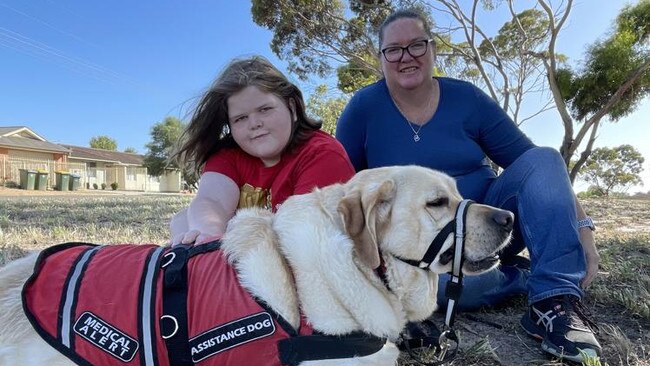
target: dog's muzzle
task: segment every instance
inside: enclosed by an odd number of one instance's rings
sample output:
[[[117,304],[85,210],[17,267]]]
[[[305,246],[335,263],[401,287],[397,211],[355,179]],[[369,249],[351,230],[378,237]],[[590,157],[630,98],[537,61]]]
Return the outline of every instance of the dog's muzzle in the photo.
[[[466,218],[469,206],[475,202],[465,198],[459,205],[456,212],[455,218],[445,225],[441,231],[434,238],[429,246],[422,259],[418,260],[407,259],[394,255],[395,258],[410,265],[426,270],[430,270],[430,266],[440,252],[449,235],[455,232],[455,252],[452,267],[460,267],[463,257],[464,242],[465,234]]]

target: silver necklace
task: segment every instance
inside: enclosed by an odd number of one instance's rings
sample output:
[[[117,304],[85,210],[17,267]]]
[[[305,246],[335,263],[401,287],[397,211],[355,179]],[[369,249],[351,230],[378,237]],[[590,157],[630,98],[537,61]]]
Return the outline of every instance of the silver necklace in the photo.
[[[425,124],[418,124],[411,121],[406,117],[406,115],[401,109],[393,96],[389,94],[394,104],[398,110],[413,133],[413,138],[414,142],[418,142],[420,141],[420,137],[419,135],[420,131],[424,125]],[[432,98],[429,98],[429,100],[426,109],[428,111],[430,107]],[[417,131],[414,127],[413,129],[413,124],[419,125],[418,126]]]

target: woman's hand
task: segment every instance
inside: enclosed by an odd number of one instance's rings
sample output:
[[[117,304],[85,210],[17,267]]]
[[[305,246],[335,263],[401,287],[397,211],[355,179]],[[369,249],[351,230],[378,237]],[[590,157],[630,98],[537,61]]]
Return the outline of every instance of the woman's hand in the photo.
[[[585,276],[581,282],[581,286],[584,290],[590,285],[595,278],[598,272],[600,257],[596,248],[594,238],[593,232],[589,227],[578,228],[580,236],[580,241],[585,255],[586,263],[586,272]]]

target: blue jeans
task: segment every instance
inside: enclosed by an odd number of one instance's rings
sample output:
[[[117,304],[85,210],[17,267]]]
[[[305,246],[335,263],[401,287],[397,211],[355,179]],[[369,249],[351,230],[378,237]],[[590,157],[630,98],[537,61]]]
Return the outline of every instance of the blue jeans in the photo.
[[[556,150],[544,147],[537,147],[526,152],[515,161],[492,182],[482,203],[509,210],[516,214],[513,242],[501,254],[502,260],[515,255],[525,248],[529,251],[531,263],[531,271],[504,265],[486,273],[476,276],[465,276],[463,292],[459,302],[459,308],[466,310],[472,310],[484,305],[494,305],[512,295],[527,293],[529,304],[554,296],[569,294],[581,298],[583,294],[579,284],[586,273],[586,262],[578,234],[574,193],[562,158]],[[440,275],[438,297],[438,304],[442,307],[446,307],[445,288],[450,275]]]

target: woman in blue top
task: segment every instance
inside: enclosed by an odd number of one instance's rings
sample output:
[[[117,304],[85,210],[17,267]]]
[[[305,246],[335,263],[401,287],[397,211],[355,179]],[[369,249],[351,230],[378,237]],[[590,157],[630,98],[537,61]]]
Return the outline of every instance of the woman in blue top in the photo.
[[[476,201],[511,210],[517,216],[514,241],[501,256],[504,264],[498,269],[480,276],[466,278],[460,306],[468,309],[494,304],[512,294],[528,292],[529,309],[520,322],[529,334],[543,340],[542,349],[557,356],[580,362],[582,358],[580,350],[593,357],[600,352],[600,346],[577,308],[585,287],[592,281],[597,271],[599,258],[593,240],[593,223],[576,200],[563,160],[556,150],[536,146],[525,136],[497,103],[476,87],[465,81],[432,76],[436,47],[425,18],[415,11],[401,10],[389,15],[379,30],[380,59],[384,79],[358,91],[347,105],[338,122],[336,136],[345,148],[356,170],[383,166],[415,164],[443,171],[454,177],[462,196]],[[523,248],[528,248],[530,256],[530,271],[509,264]],[[488,158],[501,167],[503,171],[498,177],[488,163]],[[444,288],[447,278],[440,278],[439,303],[444,296]]]

